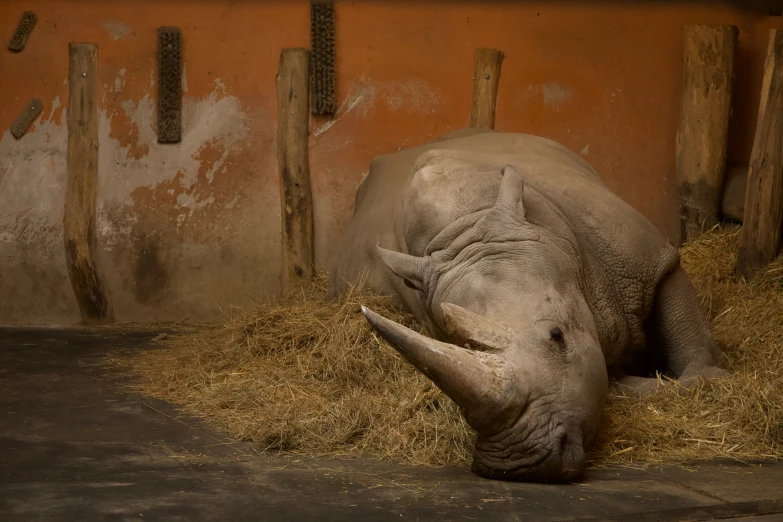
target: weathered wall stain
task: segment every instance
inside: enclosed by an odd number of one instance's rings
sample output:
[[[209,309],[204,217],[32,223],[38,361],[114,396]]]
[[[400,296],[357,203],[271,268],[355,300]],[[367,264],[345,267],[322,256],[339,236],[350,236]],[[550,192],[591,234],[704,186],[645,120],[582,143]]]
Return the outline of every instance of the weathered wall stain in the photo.
[[[115,21],[105,21],[102,25],[105,30],[106,30],[113,40],[118,40],[125,37],[129,35],[131,31],[130,27],[129,27],[121,22]]]
[[[541,86],[544,104],[556,110],[560,109],[573,96],[574,92],[572,88],[566,85],[562,85],[556,82],[551,82]]]
[[[329,130],[348,114],[358,109],[362,116],[367,116],[367,110],[375,103],[375,85],[367,80],[365,77],[357,81],[352,83],[344,100],[338,108],[333,118],[329,118],[327,121],[313,130],[312,134],[316,139]]]
[[[379,86],[380,97],[391,111],[402,110],[421,116],[435,112],[441,104],[442,94],[426,81],[420,78],[411,78],[385,83]]]
[[[158,239],[151,235],[140,235],[133,238],[134,248],[137,254],[134,271],[134,292],[136,300],[140,303],[147,304],[159,300],[164,294],[169,278],[165,265],[162,259]]]
[[[364,77],[349,84],[344,100],[338,108],[333,118],[320,125],[315,127],[312,134],[316,139],[329,130],[348,114],[355,111],[364,118],[379,100],[385,108],[391,111],[403,111],[420,116],[432,113],[441,108],[442,94],[436,90],[426,81],[420,78],[411,78],[397,81],[385,82],[376,82],[368,78]]]
[[[572,98],[574,94],[574,89],[567,85],[562,84],[558,82],[550,82],[540,85],[528,85],[518,96],[518,104],[542,103],[547,108],[554,111],[558,111],[564,108]]]
[[[59,97],[51,102],[48,114],[44,111],[22,140],[15,140],[8,130],[4,132],[0,141],[0,296],[0,324],[34,322],[34,317],[47,317],[49,323],[77,323],[80,317],[68,278],[63,245],[63,208],[65,195],[67,135],[65,123],[66,113],[60,107]]]

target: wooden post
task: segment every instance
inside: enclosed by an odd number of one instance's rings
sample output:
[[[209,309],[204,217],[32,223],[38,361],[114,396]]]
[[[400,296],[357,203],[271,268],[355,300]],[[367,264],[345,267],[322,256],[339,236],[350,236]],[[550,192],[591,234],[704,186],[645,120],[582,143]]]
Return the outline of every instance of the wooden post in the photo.
[[[772,29],[770,33],[770,40],[765,64],[758,117],[748,174],[743,224],[740,239],[736,270],[738,276],[749,278],[754,270],[764,267],[776,258],[780,244],[781,225],[783,220],[783,29]]]
[[[681,227],[679,243],[688,242],[698,237],[703,229],[711,227],[718,222],[718,218],[723,176],[725,170],[734,60],[738,31],[737,27],[732,25],[690,25],[685,27],[684,62],[681,111],[676,141],[676,158]]]
[[[470,127],[480,129],[494,129],[496,104],[503,53],[498,49],[477,49],[475,60],[475,67],[473,85],[473,92]]]
[[[303,282],[311,279],[314,267],[314,241],[313,204],[310,181],[308,145],[309,121],[309,51],[305,49],[282,49],[277,78],[278,136],[277,142],[280,177],[283,253],[283,290],[284,294]]]
[[[70,43],[69,95],[67,113],[68,135],[67,164],[68,172],[64,216],[64,242],[67,266],[72,287],[81,312],[82,321],[88,325],[113,322],[113,308],[108,288],[100,270],[98,259],[96,227],[98,167],[98,119],[96,94],[98,45],[85,43]]]

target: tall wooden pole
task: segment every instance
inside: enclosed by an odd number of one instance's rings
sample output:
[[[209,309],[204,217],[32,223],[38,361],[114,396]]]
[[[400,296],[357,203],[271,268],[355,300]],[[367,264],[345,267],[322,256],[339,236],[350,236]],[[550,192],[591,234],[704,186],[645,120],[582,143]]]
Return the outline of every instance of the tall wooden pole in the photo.
[[[476,53],[473,86],[473,92],[470,127],[480,129],[494,129],[496,105],[501,67],[503,56],[501,51],[493,49],[478,49]]]
[[[685,29],[684,62],[681,111],[676,143],[676,158],[681,227],[679,243],[688,242],[698,237],[703,229],[711,227],[718,222],[718,218],[723,176],[726,164],[728,128],[731,107],[732,79],[738,30],[734,25],[689,25]]]
[[[314,266],[314,238],[313,203],[310,180],[308,145],[309,121],[309,68],[310,52],[305,49],[282,49],[277,78],[278,135],[277,140],[281,195],[283,258],[283,292],[287,293],[300,284],[312,278]]]
[[[743,221],[735,274],[748,279],[755,270],[764,267],[776,258],[780,245],[781,224],[783,226],[783,29],[773,29],[770,33],[770,38],[763,79],[757,124],[749,168]]]
[[[80,310],[83,323],[92,324],[108,323],[113,321],[113,308],[110,294],[99,266],[96,227],[98,171],[97,59],[98,45],[86,43],[70,43],[69,48],[70,61],[69,80],[69,93],[67,113],[68,135],[67,164],[68,174],[64,215],[64,242],[67,266],[72,287]]]

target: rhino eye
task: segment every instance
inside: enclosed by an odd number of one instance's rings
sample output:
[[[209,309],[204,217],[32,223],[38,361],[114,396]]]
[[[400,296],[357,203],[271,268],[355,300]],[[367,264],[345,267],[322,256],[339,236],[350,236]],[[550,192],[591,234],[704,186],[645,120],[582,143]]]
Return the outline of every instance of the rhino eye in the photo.
[[[558,343],[562,343],[563,341],[563,334],[562,330],[558,327],[555,327],[550,330],[550,336],[551,340]]]

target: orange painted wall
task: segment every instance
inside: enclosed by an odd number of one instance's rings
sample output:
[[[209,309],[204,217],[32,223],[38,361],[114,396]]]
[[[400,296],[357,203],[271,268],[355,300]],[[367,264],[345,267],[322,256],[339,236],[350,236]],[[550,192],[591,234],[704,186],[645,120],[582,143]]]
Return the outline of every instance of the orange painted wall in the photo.
[[[33,9],[40,19],[24,53],[0,52],[0,124],[5,130],[32,95],[44,100],[43,114],[21,141],[3,133],[0,152],[0,323],[77,323],[79,313],[69,285],[62,250],[62,208],[65,184],[63,107],[67,104],[68,41],[99,43],[101,137],[98,227],[102,264],[108,278],[118,320],[213,320],[232,306],[245,306],[280,290],[280,211],[275,147],[276,121],[275,73],[281,47],[309,47],[309,3],[305,1],[50,0],[10,1],[0,4],[2,35],[8,42],[23,9]],[[419,2],[345,1],[337,3],[338,111],[336,118],[312,118],[311,167],[316,213],[317,265],[326,270],[351,215],[355,190],[374,156],[421,143],[468,124],[475,48],[492,47],[505,51],[495,123],[497,130],[532,133],[552,138],[584,156],[616,191],[669,235],[676,227],[674,146],[679,107],[683,24],[692,23],[733,23],[741,29],[729,159],[746,163],[751,149],[768,30],[779,21],[714,4],[424,1]],[[156,27],[173,24],[183,29],[185,77],[183,144],[161,146],[154,141]]]

